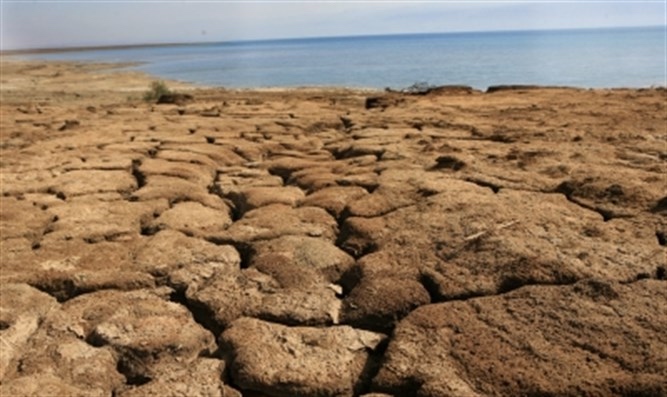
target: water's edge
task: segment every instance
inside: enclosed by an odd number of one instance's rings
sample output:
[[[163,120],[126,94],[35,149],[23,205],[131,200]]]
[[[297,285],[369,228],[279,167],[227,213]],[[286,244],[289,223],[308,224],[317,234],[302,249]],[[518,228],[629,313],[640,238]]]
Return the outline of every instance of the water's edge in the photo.
[[[380,90],[387,88],[399,90],[419,84],[424,86],[465,85],[481,90],[499,85],[559,86],[585,88],[608,88],[617,87],[642,88],[667,85],[667,33],[662,27],[584,30],[430,34],[304,39],[219,43],[201,43],[181,45],[125,46],[101,49],[86,49],[52,53],[14,54],[22,59],[96,62],[132,64],[130,69],[148,73],[161,79],[180,81],[203,87],[221,87],[238,89],[314,87],[344,87]]]

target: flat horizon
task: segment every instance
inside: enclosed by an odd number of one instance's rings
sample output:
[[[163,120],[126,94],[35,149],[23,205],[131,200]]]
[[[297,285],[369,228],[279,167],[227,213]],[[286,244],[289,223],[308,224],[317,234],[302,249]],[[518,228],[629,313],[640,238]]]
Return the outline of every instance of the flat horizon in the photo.
[[[666,26],[664,0],[558,2],[551,0],[509,1],[444,1],[414,2],[406,0],[378,1],[337,0],[324,2],[303,0],[250,2],[235,0],[219,2],[152,1],[148,2],[80,1],[39,1],[7,0],[0,7],[0,51],[84,48],[223,42],[238,42],[317,38],[359,37],[437,32],[448,33],[580,29],[652,26]]]
[[[141,48],[169,47],[195,45],[229,44],[244,43],[260,43],[307,40],[344,39],[405,36],[473,34],[527,32],[548,32],[623,29],[655,29],[660,28],[665,29],[667,36],[667,25],[638,25],[636,26],[615,26],[593,27],[559,28],[534,29],[530,28],[522,29],[506,29],[472,30],[429,32],[388,33],[378,34],[364,34],[288,37],[252,39],[217,40],[205,41],[163,42],[129,43],[124,43],[104,45],[83,45],[52,47],[30,47],[5,50],[0,48],[0,55],[6,56],[28,54],[70,52],[87,51],[98,51],[122,49]]]

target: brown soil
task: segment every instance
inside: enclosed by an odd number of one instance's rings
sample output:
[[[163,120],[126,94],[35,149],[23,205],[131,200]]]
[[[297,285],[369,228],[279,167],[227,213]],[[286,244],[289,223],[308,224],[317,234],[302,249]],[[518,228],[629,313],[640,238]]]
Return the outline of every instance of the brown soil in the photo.
[[[235,91],[197,88],[172,82],[170,87],[193,98],[173,104],[149,104],[141,100],[151,78],[110,65],[30,62],[2,59],[0,129],[0,396],[480,396],[484,395],[565,396],[667,396],[667,284],[667,92],[663,89],[584,90],[564,88],[506,87],[485,93],[463,87],[442,88],[423,94],[325,89]]]

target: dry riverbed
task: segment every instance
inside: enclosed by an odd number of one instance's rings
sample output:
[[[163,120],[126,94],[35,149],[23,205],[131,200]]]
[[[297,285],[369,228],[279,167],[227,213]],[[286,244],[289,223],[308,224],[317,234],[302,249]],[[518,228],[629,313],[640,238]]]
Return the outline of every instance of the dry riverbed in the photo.
[[[663,89],[588,90],[560,88],[507,88],[485,93],[454,86],[420,95],[335,89],[232,91],[167,83],[193,99],[176,104],[149,104],[141,99],[152,78],[108,65],[28,62],[3,59],[0,116],[0,396],[353,396],[620,395],[664,396],[667,367],[667,289],[665,261],[667,248],[667,92]]]

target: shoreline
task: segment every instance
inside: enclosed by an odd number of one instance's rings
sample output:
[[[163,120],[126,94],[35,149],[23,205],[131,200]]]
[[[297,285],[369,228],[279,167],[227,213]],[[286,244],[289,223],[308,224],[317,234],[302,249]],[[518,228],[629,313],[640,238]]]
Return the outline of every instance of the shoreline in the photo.
[[[39,67],[65,68],[64,73],[68,73],[74,70],[83,69],[87,72],[93,71],[101,73],[125,73],[129,76],[142,76],[146,84],[145,90],[151,81],[163,81],[175,89],[188,91],[197,90],[221,90],[235,92],[264,92],[268,93],[291,92],[347,92],[363,94],[381,94],[386,93],[402,95],[424,95],[430,92],[463,90],[472,93],[480,93],[489,94],[502,91],[559,90],[592,91],[647,90],[666,90],[667,86],[655,85],[640,87],[610,87],[599,88],[571,86],[538,85],[532,84],[499,84],[480,89],[471,86],[454,84],[440,85],[428,85],[426,92],[411,92],[410,87],[401,89],[364,87],[335,86],[251,87],[237,88],[207,85],[194,82],[167,79],[141,70],[132,70],[133,67],[143,64],[142,62],[109,62],[62,60],[44,60],[20,58],[20,55],[0,55],[0,64],[26,64],[30,68]],[[135,87],[130,91],[136,91],[143,88]]]
[[[118,50],[132,49],[169,47],[184,46],[198,46],[212,44],[207,42],[194,42],[192,43],[166,43],[144,44],[111,45],[105,46],[92,46],[70,47],[48,48],[21,49],[7,50],[0,51],[0,56],[34,55],[41,54],[74,52],[95,51]]]
[[[66,63],[73,65],[110,65],[110,68],[135,68],[132,72],[143,73],[154,78],[152,79],[175,82],[181,86],[191,86],[195,88],[212,89],[221,89],[245,91],[314,90],[345,90],[365,92],[400,92],[409,93],[413,86],[399,87],[388,86],[380,87],[344,86],[324,85],[274,86],[236,87],[217,85],[181,80],[174,80],[145,71],[136,69],[136,67],[151,63],[147,61],[121,62],[108,62],[97,60],[47,60],[35,58],[21,58],[21,56],[31,54],[10,54],[0,53],[0,62]],[[490,93],[499,90],[554,89],[601,90],[646,89],[667,89],[667,82],[640,86],[608,86],[602,87],[524,83],[499,82],[482,87],[453,83],[441,85],[433,84],[427,84],[431,89],[457,87],[466,87],[471,90]],[[113,49],[162,47],[170,47],[183,45],[177,43],[173,44],[140,45],[120,46],[114,46]],[[206,45],[211,43],[193,43],[188,45]],[[71,51],[81,51],[81,49],[71,49]]]
[[[242,92],[289,92],[294,91],[309,92],[328,91],[326,92],[344,91],[364,93],[383,93],[385,89],[337,86],[327,86],[263,87],[233,88],[222,86],[214,86],[193,82],[169,79],[140,70],[124,69],[144,64],[143,62],[109,62],[65,60],[44,60],[20,58],[20,55],[0,55],[0,64],[12,64],[17,65],[24,64],[30,69],[35,67],[42,68],[64,69],[62,73],[69,73],[81,68],[85,72],[95,72],[144,76],[147,84],[153,81],[162,81],[180,90],[218,90]]]

